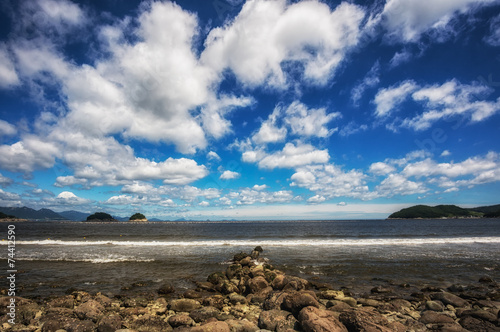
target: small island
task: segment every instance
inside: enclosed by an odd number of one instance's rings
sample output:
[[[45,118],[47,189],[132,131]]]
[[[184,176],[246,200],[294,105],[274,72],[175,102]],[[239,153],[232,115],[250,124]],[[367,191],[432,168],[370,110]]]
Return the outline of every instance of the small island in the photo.
[[[496,218],[500,217],[500,205],[486,206],[466,209],[455,205],[439,205],[435,206],[421,205],[418,205],[403,209],[390,215],[387,219],[441,219],[474,218]]]
[[[130,217],[129,220],[131,222],[148,222],[148,220],[145,216],[144,214],[140,213],[136,213]]]
[[[117,222],[117,220],[115,219],[110,215],[106,213],[102,212],[97,212],[87,217],[86,222]]]

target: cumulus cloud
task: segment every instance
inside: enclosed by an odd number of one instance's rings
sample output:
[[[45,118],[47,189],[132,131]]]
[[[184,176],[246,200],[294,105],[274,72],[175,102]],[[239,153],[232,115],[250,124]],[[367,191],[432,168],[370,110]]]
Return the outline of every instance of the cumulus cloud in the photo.
[[[230,170],[226,170],[220,175],[219,179],[224,180],[230,180],[239,178],[241,175],[240,173],[231,171]]]
[[[13,184],[13,180],[0,174],[0,186],[7,186],[11,184],[12,182]]]
[[[278,122],[282,115],[282,109],[277,106],[269,116],[267,120],[264,121],[259,129],[252,137],[253,141],[258,144],[263,144],[279,142],[284,141],[287,135],[287,129],[283,127],[278,127]]]
[[[375,196],[380,197],[392,197],[396,195],[408,195],[424,193],[428,190],[423,183],[409,180],[404,176],[400,174],[391,174],[381,182],[375,189]]]
[[[5,136],[12,136],[16,134],[17,132],[17,131],[16,127],[9,123],[5,121],[0,119],[0,137]]]
[[[386,88],[379,90],[375,97],[374,102],[376,104],[376,108],[375,115],[378,117],[382,117],[387,116],[396,108],[405,101],[409,94],[411,94],[417,87],[416,82],[409,80],[403,82],[399,85]]]
[[[246,2],[238,16],[224,27],[213,29],[206,40],[202,60],[221,74],[227,67],[235,74],[239,81],[251,86],[266,84],[277,87],[287,86],[288,77],[283,65],[288,62],[300,64],[304,67],[302,73],[304,81],[324,84],[330,79],[350,48],[357,44],[360,34],[360,24],[365,14],[360,7],[344,2],[332,10],[326,4],[315,1],[311,1],[288,4],[285,0],[273,1],[259,1]]]
[[[228,205],[229,201],[230,203],[232,199],[235,199],[237,205],[250,205],[260,203],[264,204],[279,203],[284,203],[291,202],[294,196],[292,192],[287,190],[273,191],[268,191],[260,189],[257,190],[253,188],[243,188],[238,191],[232,191],[225,200],[221,200],[221,203]]]
[[[395,167],[389,164],[382,162],[378,162],[371,164],[369,168],[369,172],[376,175],[384,175],[389,174],[395,171],[396,169]]]
[[[314,136],[316,137],[325,138],[331,135],[334,131],[327,128],[327,124],[333,120],[333,119],[341,117],[341,113],[337,112],[332,112],[327,114],[325,108],[314,109],[310,109],[300,102],[295,101],[285,111],[286,116],[284,121],[289,127],[292,134],[304,137]]]
[[[389,0],[385,5],[383,11],[377,19],[387,32],[386,38],[393,42],[417,42],[421,38],[422,34],[429,33],[436,41],[442,41],[455,34],[457,29],[451,23],[457,15],[474,13],[480,7],[495,3],[495,0],[448,0],[436,2],[430,7],[426,2],[418,0]]]
[[[213,151],[209,151],[207,154],[207,158],[210,160],[221,161],[221,157],[215,152]]]
[[[259,168],[269,169],[280,168],[293,168],[311,164],[319,164],[328,162],[329,158],[328,150],[319,150],[311,145],[298,142],[297,144],[291,143],[287,143],[283,149],[283,150],[267,155],[258,162]]]
[[[83,205],[87,204],[91,202],[91,200],[79,197],[73,193],[68,191],[64,191],[59,194],[56,197],[53,201],[53,203],[57,203],[59,205],[67,205],[71,206],[76,205]]]

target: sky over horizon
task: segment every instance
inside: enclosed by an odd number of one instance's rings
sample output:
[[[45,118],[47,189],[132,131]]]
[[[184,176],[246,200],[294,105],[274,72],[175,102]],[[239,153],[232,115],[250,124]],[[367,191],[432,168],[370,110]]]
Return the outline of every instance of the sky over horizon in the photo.
[[[352,1],[253,1],[229,0],[129,1],[11,0],[0,3],[0,206],[25,206],[59,211],[74,210],[90,213],[101,211],[124,217],[140,211],[149,218],[206,220],[231,219],[339,219],[384,218],[403,207],[418,204],[455,204],[467,207],[500,204],[500,0],[438,0],[429,5],[422,0]]]

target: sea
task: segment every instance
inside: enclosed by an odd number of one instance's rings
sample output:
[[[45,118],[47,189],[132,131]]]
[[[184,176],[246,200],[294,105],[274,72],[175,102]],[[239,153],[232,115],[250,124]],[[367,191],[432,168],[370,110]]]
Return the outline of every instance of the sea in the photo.
[[[39,297],[62,294],[72,289],[109,294],[152,292],[164,284],[172,284],[178,292],[195,287],[196,282],[204,281],[211,272],[225,271],[235,253],[243,252],[250,253],[257,245],[263,248],[262,256],[277,269],[312,281],[329,283],[334,287],[350,289],[354,293],[360,293],[380,284],[444,287],[477,283],[480,278],[486,276],[500,282],[500,219],[444,219],[440,220],[363,220],[323,221],[155,222],[143,223],[25,222],[0,224],[0,265],[3,271],[0,275],[0,289],[7,289],[8,259],[7,233],[9,225],[15,225],[15,249],[16,291],[18,296]]]

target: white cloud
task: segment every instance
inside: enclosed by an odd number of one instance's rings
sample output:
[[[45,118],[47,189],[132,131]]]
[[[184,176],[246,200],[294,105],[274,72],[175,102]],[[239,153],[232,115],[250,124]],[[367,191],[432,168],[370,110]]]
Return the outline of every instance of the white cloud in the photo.
[[[231,171],[229,170],[227,170],[223,172],[219,178],[219,179],[224,180],[230,180],[239,178],[241,175],[240,173]]]
[[[389,63],[389,67],[392,69],[397,67],[402,64],[405,63],[409,62],[413,56],[413,54],[408,50],[406,49],[396,53],[395,54]]]
[[[83,198],[77,196],[73,193],[68,191],[63,191],[54,199],[52,203],[56,203],[59,205],[67,205],[71,206],[76,205],[83,205],[87,204],[91,202],[91,200]]]
[[[375,196],[382,197],[392,197],[398,195],[409,195],[428,192],[428,190],[423,183],[411,181],[407,179],[407,178],[400,174],[390,174],[387,178],[382,181],[375,189]]]
[[[4,169],[14,172],[30,173],[37,169],[43,169],[52,167],[54,165],[56,156],[60,155],[60,152],[56,145],[35,136],[27,136],[23,141],[15,143],[11,145],[0,145],[0,166]]]
[[[221,203],[228,205],[231,199],[237,199],[237,205],[250,205],[259,203],[263,204],[282,203],[287,203],[292,201],[294,197],[292,191],[283,190],[277,191],[268,191],[261,189],[248,188],[244,188],[238,191],[232,191],[224,202],[221,198]]]
[[[368,130],[368,126],[364,124],[359,125],[353,121],[351,121],[340,129],[339,134],[341,136],[348,136],[364,131]]]
[[[221,161],[221,157],[215,152],[213,151],[209,151],[207,154],[207,158],[210,160]]]
[[[377,162],[372,164],[371,164],[369,168],[369,172],[376,175],[386,175],[392,173],[396,171],[396,168],[393,166],[383,162]]]
[[[5,190],[0,189],[0,201],[16,201],[20,200],[20,196],[18,194],[4,191]]]
[[[448,36],[456,34],[456,29],[450,22],[459,14],[464,14],[471,13],[482,6],[486,6],[495,2],[495,0],[445,0],[434,2],[431,7],[425,1],[415,0],[389,0],[385,5],[383,11],[380,16],[382,26],[387,30],[387,38],[392,41],[399,42],[417,42],[423,33],[429,33],[436,40],[441,41],[446,40]]]
[[[356,170],[352,170],[345,172],[339,167],[335,165],[330,164],[326,165],[320,165],[300,167],[296,169],[296,173],[291,176],[292,181],[291,186],[296,186],[306,188],[315,193],[328,199],[336,197],[347,197],[360,198],[364,199],[369,192],[369,188],[366,184],[366,175],[361,172]]]
[[[263,122],[260,128],[252,137],[253,141],[258,144],[263,144],[279,142],[284,141],[286,137],[287,133],[287,129],[283,127],[279,128],[277,127],[277,123],[279,119],[282,115],[282,109],[279,107],[275,107],[274,111],[269,115],[268,119]]]
[[[379,75],[380,77],[380,64],[377,60],[370,70],[365,76],[362,81],[362,82],[355,86],[351,91],[351,99],[355,105],[356,105],[363,96],[366,89],[373,87],[379,84],[380,80]]]
[[[286,116],[284,120],[291,130],[291,133],[296,135],[308,137],[313,136],[325,138],[331,135],[334,131],[327,128],[327,124],[336,118],[341,117],[341,113],[337,112],[326,114],[326,108],[313,109],[309,109],[302,103],[295,101],[289,106],[285,112]]]
[[[379,90],[375,97],[374,102],[376,105],[376,110],[375,115],[378,117],[383,117],[387,116],[397,107],[407,99],[407,98],[417,87],[416,83],[410,80],[403,82],[399,85],[386,88]]]
[[[500,98],[495,101],[484,100],[493,90],[485,85],[470,84],[463,84],[454,79],[441,84],[421,86],[412,81],[405,81],[397,86],[379,90],[374,100],[376,107],[375,115],[378,117],[387,117],[398,108],[401,103],[410,98],[414,102],[422,106],[423,112],[413,117],[408,117],[397,123],[393,123],[388,127],[395,127],[400,126],[410,128],[414,130],[424,130],[428,128],[437,121],[455,116],[460,116],[469,117],[473,123],[485,120],[500,110]]]
[[[306,201],[313,204],[316,204],[324,202],[327,199],[324,196],[316,195],[312,197],[311,197]]]
[[[225,68],[231,69],[239,80],[245,84],[252,86],[267,84],[278,87],[284,87],[287,83],[287,75],[282,64],[289,62],[303,64],[303,78],[315,84],[325,84],[333,75],[348,50],[357,44],[359,36],[359,26],[364,16],[364,12],[360,7],[347,3],[343,3],[331,11],[328,5],[315,1],[311,1],[288,4],[283,0],[275,1],[259,1],[246,2],[238,16],[231,22],[222,28],[216,28],[211,31],[205,43],[206,48],[202,55],[202,60],[221,74]]]
[[[442,157],[446,157],[451,155],[451,152],[448,150],[444,150],[441,154],[440,156]]]
[[[16,134],[17,132],[17,131],[16,127],[9,123],[5,121],[0,119],[0,137],[5,136],[12,136]]]
[[[255,185],[251,188],[258,191],[259,191],[267,189],[268,187],[268,186],[264,184],[262,185]]]
[[[20,84],[20,80],[16,72],[13,61],[6,48],[4,44],[0,43],[0,88],[4,89],[16,86]]]
[[[210,206],[210,203],[206,201],[203,201],[198,204],[198,205],[203,207],[207,207]]]
[[[282,151],[280,151],[267,155],[258,162],[259,168],[269,169],[280,168],[293,168],[311,164],[320,164],[328,162],[329,158],[328,150],[317,150],[311,145],[298,142],[297,144],[291,143],[286,144]]]

